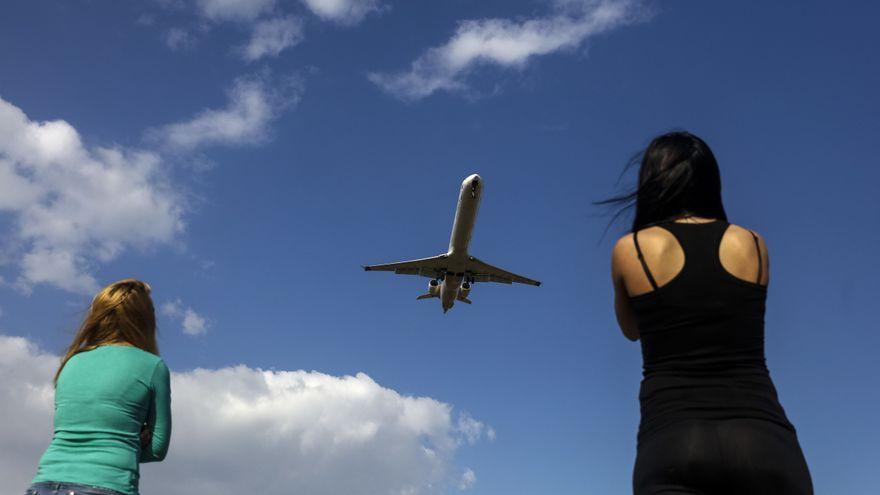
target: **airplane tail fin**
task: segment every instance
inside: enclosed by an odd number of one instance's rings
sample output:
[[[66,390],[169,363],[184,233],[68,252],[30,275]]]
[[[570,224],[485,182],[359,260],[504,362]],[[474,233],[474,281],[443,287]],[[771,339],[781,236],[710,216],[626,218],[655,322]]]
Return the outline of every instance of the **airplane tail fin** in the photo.
[[[433,298],[438,297],[440,297],[429,293],[425,294],[424,294],[417,297],[417,300],[421,300]]]

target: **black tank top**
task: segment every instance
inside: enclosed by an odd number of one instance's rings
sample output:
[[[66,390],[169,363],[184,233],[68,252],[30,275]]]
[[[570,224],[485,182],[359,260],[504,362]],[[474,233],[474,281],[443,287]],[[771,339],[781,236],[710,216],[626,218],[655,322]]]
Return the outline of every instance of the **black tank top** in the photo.
[[[640,442],[648,435],[669,424],[688,419],[757,418],[767,420],[795,432],[779,402],[765,362],[764,347],[764,317],[767,288],[759,283],[740,279],[723,268],[718,255],[721,239],[729,225],[725,220],[704,223],[678,223],[669,221],[656,224],[674,235],[684,252],[684,266],[672,280],[658,287],[642,255],[636,231],[634,238],[640,261],[654,290],[630,298],[639,328],[644,370],[639,395],[641,414],[638,436]]]

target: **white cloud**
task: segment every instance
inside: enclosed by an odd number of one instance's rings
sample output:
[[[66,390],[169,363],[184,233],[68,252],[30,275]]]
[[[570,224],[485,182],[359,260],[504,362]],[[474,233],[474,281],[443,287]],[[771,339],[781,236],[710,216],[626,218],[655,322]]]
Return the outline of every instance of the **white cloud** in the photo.
[[[272,11],[275,5],[275,0],[196,0],[196,2],[199,12],[205,17],[213,21],[253,21],[261,15]]]
[[[0,259],[0,266],[19,268],[13,286],[27,293],[37,284],[47,284],[75,293],[91,294],[100,286],[93,273],[98,264],[113,260],[128,249],[144,250],[173,243],[184,230],[185,198],[180,187],[173,185],[167,176],[168,166],[163,161],[162,152],[192,151],[201,146],[218,144],[237,145],[262,143],[270,137],[269,124],[285,110],[298,102],[302,89],[301,81],[294,77],[269,81],[268,74],[239,78],[229,92],[229,103],[226,108],[204,110],[192,119],[148,131],[155,140],[151,149],[86,146],[75,128],[64,120],[34,121],[12,103],[0,98],[0,215],[6,215],[11,219]],[[189,318],[191,332],[200,333],[204,328],[197,314]]]
[[[190,307],[185,307],[179,298],[174,301],[166,302],[161,306],[160,310],[162,314],[176,320],[180,321],[184,333],[193,336],[204,335],[207,331],[209,326],[206,318],[196,312]]]
[[[34,284],[45,284],[54,285],[65,290],[87,294],[95,291],[98,286],[96,279],[86,271],[89,267],[89,259],[83,254],[78,254],[69,250],[36,247],[29,252],[25,253],[21,262],[23,276],[20,287],[29,292]]]
[[[522,68],[534,57],[577,47],[593,36],[624,24],[644,18],[646,14],[638,0],[556,0],[554,15],[520,21],[497,19],[469,20],[461,22],[452,38],[443,45],[429,49],[412,63],[409,70],[395,73],[370,73],[369,79],[386,91],[402,99],[413,100],[424,98],[438,91],[467,91],[466,76],[478,65],[494,65],[513,68]]]
[[[441,494],[455,488],[468,489],[477,481],[473,470],[456,466],[456,455],[463,443],[451,405],[426,397],[411,397],[383,387],[364,374],[338,377],[312,371],[271,371],[239,366],[210,370],[202,369],[172,374],[172,403],[173,427],[170,450],[165,462],[142,465],[142,493],[231,495],[252,492],[270,495],[301,493],[312,495]],[[0,336],[0,418],[0,439],[0,477],[7,487],[24,490],[35,471],[39,457],[50,440],[53,409],[51,379],[59,358],[41,352],[22,338]]]
[[[303,40],[303,24],[301,20],[293,16],[288,16],[281,18],[271,19],[259,22],[254,27],[251,38],[247,45],[241,48],[241,54],[246,61],[254,61],[266,56],[278,56],[284,49],[295,46]]]
[[[379,0],[301,0],[313,13],[322,19],[339,23],[339,24],[350,25],[356,24],[363,20],[365,16],[372,12],[380,10],[380,4]]]
[[[23,493],[36,471],[37,462],[52,438],[52,419],[54,390],[51,383],[59,361],[57,357],[42,352],[25,339],[0,335],[0,416],[3,420],[0,424],[0,479],[6,491]]]
[[[189,307],[184,313],[182,325],[184,333],[191,335],[201,335],[205,334],[207,330],[206,319],[198,314]]]
[[[259,144],[269,139],[269,129],[268,124],[278,116],[282,110],[298,102],[302,89],[298,81],[291,80],[275,88],[271,88],[262,77],[239,78],[228,93],[229,102],[225,108],[204,110],[191,119],[183,122],[170,124],[150,132],[153,137],[157,138],[170,148],[181,150],[190,150],[199,146],[217,144],[236,145]]]
[[[86,148],[73,126],[62,120],[39,122],[30,120],[21,109],[0,98],[0,211],[13,217],[13,231],[6,236],[18,253],[20,275],[16,285],[27,291],[35,284],[46,283],[74,292],[89,293],[97,289],[97,282],[90,273],[90,266],[97,261],[107,262],[129,247],[143,248],[172,241],[183,229],[183,202],[169,187],[161,169],[160,157],[154,152],[111,147]]]

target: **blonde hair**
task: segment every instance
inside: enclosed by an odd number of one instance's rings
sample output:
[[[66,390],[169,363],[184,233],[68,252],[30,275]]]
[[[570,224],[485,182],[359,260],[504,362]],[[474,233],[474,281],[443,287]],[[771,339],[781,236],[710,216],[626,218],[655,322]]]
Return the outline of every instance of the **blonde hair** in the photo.
[[[90,305],[87,313],[65,355],[62,359],[54,380],[56,384],[62,370],[66,363],[76,354],[90,350],[105,344],[126,343],[157,355],[159,354],[156,338],[156,325],[154,305],[150,296],[151,288],[147,283],[134,279],[123,279],[107,286],[97,293]]]

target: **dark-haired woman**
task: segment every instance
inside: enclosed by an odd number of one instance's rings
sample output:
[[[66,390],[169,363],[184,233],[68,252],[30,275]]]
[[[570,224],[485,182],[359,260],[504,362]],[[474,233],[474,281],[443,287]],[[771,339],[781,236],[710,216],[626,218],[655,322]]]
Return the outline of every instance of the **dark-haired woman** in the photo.
[[[639,395],[641,414],[632,484],[635,494],[776,495],[812,495],[811,478],[794,429],[783,410],[765,364],[764,347],[764,318],[769,272],[769,254],[762,237],[751,230],[729,223],[722,204],[720,174],[716,160],[706,143],[685,131],[657,136],[643,154],[636,191],[598,203],[635,203],[635,216],[631,232],[618,240],[613,249],[611,270],[615,294],[615,311],[621,330],[628,339],[641,341],[644,373]]]
[[[155,313],[148,284],[132,279],[126,279],[107,286],[96,295],[56,374],[54,437],[40,461],[37,473],[26,495],[138,495],[139,463],[163,460],[168,449],[171,429],[169,370],[157,353]]]

